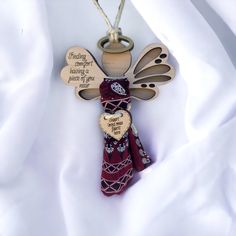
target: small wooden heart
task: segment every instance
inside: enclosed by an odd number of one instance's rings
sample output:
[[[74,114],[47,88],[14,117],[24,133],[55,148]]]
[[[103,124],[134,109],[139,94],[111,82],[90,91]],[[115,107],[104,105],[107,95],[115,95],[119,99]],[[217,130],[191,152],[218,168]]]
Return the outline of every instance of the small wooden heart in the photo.
[[[131,121],[132,121],[130,114],[126,111],[124,110],[120,110],[113,114],[111,114],[103,113],[100,117],[100,125],[102,130],[109,135],[115,139],[119,141],[127,131],[131,125]]]

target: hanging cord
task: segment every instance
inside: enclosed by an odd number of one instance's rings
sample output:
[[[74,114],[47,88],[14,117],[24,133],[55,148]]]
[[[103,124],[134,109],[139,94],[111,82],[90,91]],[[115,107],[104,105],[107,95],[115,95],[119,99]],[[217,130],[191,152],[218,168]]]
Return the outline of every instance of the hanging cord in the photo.
[[[108,33],[110,42],[118,42],[119,40],[119,35],[121,35],[121,28],[120,30],[119,25],[121,18],[122,13],[124,8],[125,0],[121,0],[118,10],[115,20],[115,22],[113,26],[112,24],[108,17],[105,13],[101,6],[100,5],[98,1],[99,0],[92,0],[95,5],[100,13],[104,19],[106,23],[108,26]]]

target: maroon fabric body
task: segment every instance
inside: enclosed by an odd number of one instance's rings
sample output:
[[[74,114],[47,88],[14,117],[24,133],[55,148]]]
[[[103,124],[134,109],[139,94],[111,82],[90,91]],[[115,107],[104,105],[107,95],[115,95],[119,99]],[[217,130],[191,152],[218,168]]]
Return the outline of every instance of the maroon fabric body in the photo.
[[[135,131],[130,127],[129,129],[119,141],[116,140],[105,133],[104,136],[104,153],[102,169],[101,180],[101,189],[104,194],[108,196],[121,193],[127,188],[129,182],[133,176],[133,170],[140,171],[147,167],[151,162],[149,157],[144,150],[139,138]],[[111,114],[119,110],[126,110],[129,103],[131,102],[129,90],[129,82],[126,78],[122,79],[104,79],[100,86],[101,102],[106,112]]]

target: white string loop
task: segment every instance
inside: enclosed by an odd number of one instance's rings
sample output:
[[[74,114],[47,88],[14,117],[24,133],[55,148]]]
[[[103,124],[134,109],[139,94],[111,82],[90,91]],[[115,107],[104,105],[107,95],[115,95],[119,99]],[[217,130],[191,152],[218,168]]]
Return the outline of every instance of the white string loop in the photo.
[[[110,42],[118,42],[119,40],[119,35],[121,35],[121,28],[120,30],[119,25],[121,18],[122,13],[124,8],[125,2],[125,0],[121,0],[118,10],[115,20],[115,22],[113,26],[112,24],[108,17],[105,13],[101,6],[100,5],[98,1],[99,0],[92,0],[95,5],[100,13],[104,19],[108,27],[108,33]]]

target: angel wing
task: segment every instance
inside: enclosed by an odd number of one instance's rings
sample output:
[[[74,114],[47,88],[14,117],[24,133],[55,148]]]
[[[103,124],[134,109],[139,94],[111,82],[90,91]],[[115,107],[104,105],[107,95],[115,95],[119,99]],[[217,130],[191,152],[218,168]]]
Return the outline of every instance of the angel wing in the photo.
[[[63,68],[61,72],[61,79],[67,84],[75,87],[76,96],[82,99],[87,100],[97,99],[100,95],[99,90],[99,86],[103,80],[106,76],[93,57],[90,52],[83,48],[77,47],[73,47],[68,50],[66,57],[66,61],[68,65]]]
[[[158,96],[159,92],[158,86],[169,82],[173,79],[175,75],[175,71],[173,67],[167,63],[168,55],[168,49],[164,45],[152,44],[143,50],[137,61],[134,66],[130,68],[126,74],[130,82],[130,92],[132,97],[141,100],[149,100],[154,98]]]

